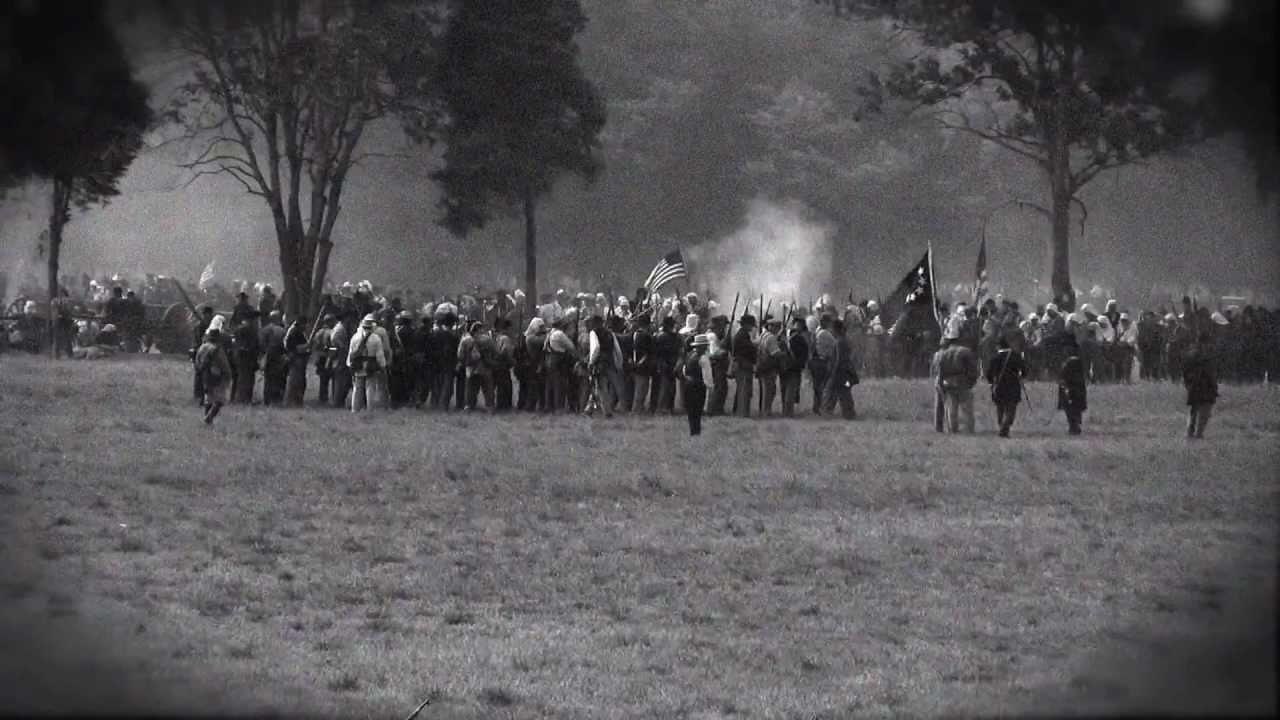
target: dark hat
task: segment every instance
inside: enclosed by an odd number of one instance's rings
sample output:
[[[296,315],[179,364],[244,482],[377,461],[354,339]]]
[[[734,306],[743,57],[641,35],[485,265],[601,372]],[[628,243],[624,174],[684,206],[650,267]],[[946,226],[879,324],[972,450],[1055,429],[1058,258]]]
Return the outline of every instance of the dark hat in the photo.
[[[756,325],[756,321],[755,317],[749,314],[746,314],[742,316],[739,324],[743,326],[749,326],[753,327]]]
[[[635,316],[636,320],[639,324],[647,324],[651,323],[652,319],[652,311],[646,310]]]
[[[729,321],[728,316],[724,315],[716,315],[710,319],[710,324],[720,324],[727,325]]]
[[[675,328],[676,321],[673,316],[668,315],[664,317],[662,321],[662,325],[663,329]]]

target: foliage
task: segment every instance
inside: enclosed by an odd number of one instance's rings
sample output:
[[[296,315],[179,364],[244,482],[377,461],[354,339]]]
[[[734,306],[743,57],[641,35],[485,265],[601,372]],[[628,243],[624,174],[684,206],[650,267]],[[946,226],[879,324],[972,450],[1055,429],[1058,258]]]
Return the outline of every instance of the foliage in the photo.
[[[72,204],[83,208],[118,194],[117,184],[141,146],[141,136],[151,120],[147,89],[133,77],[132,69],[99,6],[48,2],[8,6],[0,20],[0,34],[3,38],[0,84],[6,101],[0,115],[5,131],[0,139],[0,162],[8,179],[45,178],[60,183],[55,215],[64,224]]]
[[[605,105],[577,63],[578,49],[575,38],[587,23],[577,0],[496,0],[492,2],[457,2],[445,38],[438,83],[447,113],[441,137],[446,145],[443,168],[432,174],[442,188],[443,225],[459,236],[484,226],[495,214],[523,209],[527,222],[527,258],[533,263],[533,206],[536,199],[550,191],[558,177],[568,172],[592,180],[601,167],[599,136],[605,124]],[[526,280],[528,302],[537,302],[531,265]]]
[[[440,16],[436,3],[389,0],[270,0],[229,0],[215,4],[204,3],[179,6],[179,43],[195,64],[194,79],[183,87],[170,116],[185,125],[191,138],[205,141],[204,151],[187,166],[201,176],[220,173],[236,179],[249,194],[262,198],[273,215],[288,313],[317,312],[345,181],[361,156],[355,151],[368,124],[384,117],[398,117],[408,136],[417,141],[430,141],[436,117],[430,94]]]
[[[881,2],[835,3],[838,7],[887,16],[905,36],[925,45],[927,50],[895,63],[883,78],[871,77],[869,88],[936,112],[942,127],[978,136],[1036,164],[1047,177],[1052,207],[1039,209],[1053,222],[1053,284],[1056,297],[1069,307],[1075,302],[1069,276],[1068,252],[1069,212],[1072,204],[1083,206],[1076,193],[1101,173],[1180,146],[1192,138],[1190,103],[1175,93],[1174,77],[1154,70],[1149,17],[1144,6],[1092,0],[1055,0],[1033,3],[1012,0],[885,0]]]

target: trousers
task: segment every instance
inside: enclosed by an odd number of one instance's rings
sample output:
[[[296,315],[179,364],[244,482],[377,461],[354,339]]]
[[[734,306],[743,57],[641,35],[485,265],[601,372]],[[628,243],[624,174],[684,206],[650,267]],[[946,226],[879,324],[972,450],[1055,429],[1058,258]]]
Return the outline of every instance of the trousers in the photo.
[[[973,434],[975,425],[974,416],[973,394],[972,389],[966,388],[945,389],[937,387],[937,401],[935,405],[935,430],[943,433],[945,419],[945,429],[951,433],[959,433],[962,421],[964,426],[964,433]]]
[[[702,419],[704,412],[704,406],[707,395],[707,389],[704,383],[685,383],[684,388],[685,405],[691,436],[697,436],[701,434]]]

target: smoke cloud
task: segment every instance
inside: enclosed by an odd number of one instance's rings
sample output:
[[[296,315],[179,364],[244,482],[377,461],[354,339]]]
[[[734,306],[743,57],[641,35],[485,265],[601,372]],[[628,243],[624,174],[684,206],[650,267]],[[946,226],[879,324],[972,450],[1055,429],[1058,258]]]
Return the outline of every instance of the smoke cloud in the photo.
[[[775,309],[794,298],[799,301],[829,284],[833,259],[835,226],[819,218],[801,201],[789,200],[780,203],[763,197],[758,197],[750,202],[741,227],[732,234],[719,240],[700,244],[685,250],[690,274],[699,290],[709,290],[718,298],[724,312],[728,314],[734,293],[742,293],[744,299],[773,298]]]

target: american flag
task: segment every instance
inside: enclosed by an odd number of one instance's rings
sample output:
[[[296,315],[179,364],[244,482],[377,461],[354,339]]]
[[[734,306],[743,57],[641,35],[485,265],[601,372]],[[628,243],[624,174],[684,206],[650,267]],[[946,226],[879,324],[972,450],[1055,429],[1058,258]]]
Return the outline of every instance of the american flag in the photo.
[[[976,265],[975,282],[973,292],[973,302],[975,306],[980,304],[982,299],[988,293],[988,283],[985,238],[983,238],[981,242]]]
[[[212,260],[204,269],[201,274],[198,283],[198,288],[202,291],[206,291],[214,279],[214,264]]]
[[[680,251],[676,249],[665,256],[654,267],[643,285],[650,294],[659,289],[670,281],[675,279],[688,277],[685,264]]]

